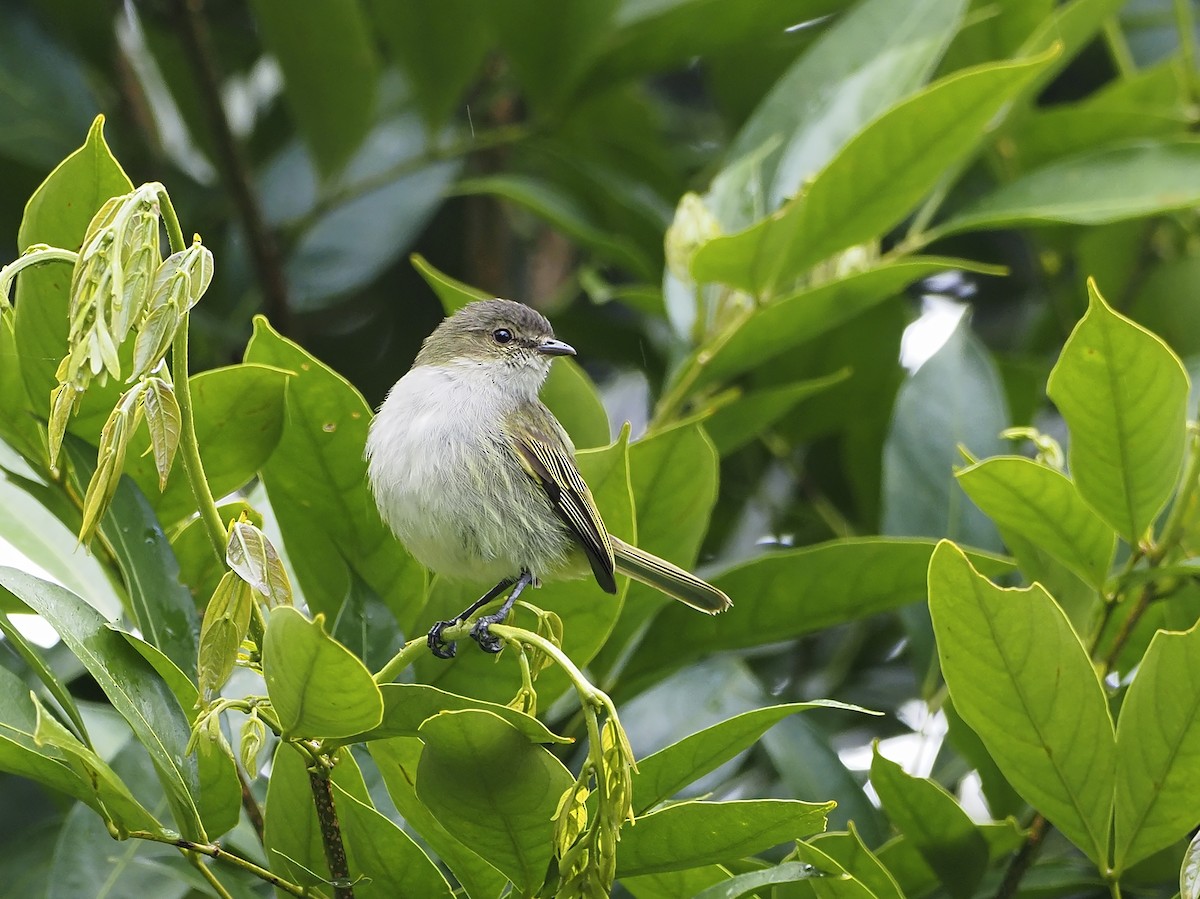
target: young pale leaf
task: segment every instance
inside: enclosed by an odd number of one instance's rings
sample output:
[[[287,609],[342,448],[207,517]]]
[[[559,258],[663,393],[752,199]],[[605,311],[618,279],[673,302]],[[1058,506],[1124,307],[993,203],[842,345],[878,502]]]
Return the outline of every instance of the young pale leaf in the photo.
[[[383,710],[382,697],[369,672],[360,660],[329,636],[323,628],[323,615],[311,621],[291,606],[276,606],[270,613],[263,649],[263,670],[268,692],[286,738],[327,739],[347,736],[371,729],[381,722]]]
[[[889,818],[898,830],[908,838],[935,872],[949,894],[957,899],[968,899],[973,895],[987,867],[988,849],[985,841],[970,818],[954,798],[934,781],[909,775],[900,766],[880,755],[877,743],[873,751],[870,779]]]
[[[143,410],[151,439],[151,446],[158,475],[160,492],[165,487],[179,443],[181,428],[181,413],[172,385],[160,378],[148,378],[142,397]]]
[[[1181,865],[1180,878],[1180,899],[1200,899],[1200,832],[1191,841],[1186,851]]]
[[[1089,310],[1071,333],[1050,376],[1046,390],[1070,428],[1069,462],[1074,481],[1083,499],[1130,544],[1137,544],[1167,501],[1177,481],[1184,451],[1188,377],[1179,359],[1158,337],[1108,307],[1093,281],[1089,280]]]
[[[1022,457],[995,457],[956,472],[958,482],[973,502],[999,526],[1028,539],[1068,567],[1094,587],[1103,587],[1115,551],[1116,535],[1082,498],[1071,480],[1056,470]]]
[[[871,123],[843,148],[803,191],[773,215],[742,232],[711,241],[694,254],[692,272],[698,282],[717,281],[758,293],[771,291],[837,251],[876,237],[898,223],[947,171],[971,155],[999,110],[1056,57],[1052,51],[1031,59],[995,63],[956,73],[897,105]]]
[[[836,804],[764,799],[721,802],[687,801],[636,818],[633,825],[623,830],[617,862],[619,877],[690,868],[702,865],[735,861],[793,839],[822,831],[826,825],[826,816]]]
[[[78,597],[63,588],[11,568],[0,568],[0,584],[13,592],[51,624],[71,651],[84,665],[151,757],[180,830],[188,839],[207,840],[196,805],[199,781],[195,760],[188,757],[185,751],[190,735],[190,724],[178,701],[151,665],[118,634],[109,629],[103,617]]]
[[[1082,644],[1059,607],[1039,584],[1027,589],[1000,589],[976,571],[959,548],[943,540],[934,552],[929,566],[929,604],[942,669],[955,706],[966,723],[977,733],[1014,789],[1099,865],[1106,865],[1116,763],[1115,736],[1104,690]]]
[[[101,432],[96,465],[86,489],[79,535],[80,542],[85,545],[90,542],[118,487],[129,438],[134,425],[133,416],[126,403],[122,402],[115,407]],[[126,396],[142,393],[141,385],[135,385]]]
[[[573,785],[573,777],[560,762],[497,715],[480,710],[442,712],[424,722],[419,731],[425,746],[417,772],[416,793],[428,808],[438,809],[441,825],[463,843],[482,855],[513,882],[516,892],[534,894],[543,881],[552,848],[553,817],[561,797]]]
[[[238,650],[247,633],[254,600],[248,583],[232,571],[227,571],[222,577],[205,610],[201,628],[198,657],[198,669],[199,689],[205,701],[209,701],[217,695],[235,667]]]
[[[740,874],[721,881],[708,888],[694,894],[693,899],[734,899],[751,894],[762,895],[758,891],[778,885],[807,881],[826,876],[823,872],[819,871],[811,864],[800,862],[783,862],[772,867]]]
[[[286,571],[276,550],[262,530],[248,521],[236,521],[231,526],[227,545],[226,560],[232,570],[266,600],[269,606],[292,605],[292,588]]]
[[[1114,869],[1120,872],[1177,841],[1200,821],[1200,814],[1193,799],[1196,775],[1200,768],[1200,625],[1184,633],[1156,632],[1123,701],[1117,728],[1117,769],[1115,815]]]
[[[634,808],[637,813],[642,813],[675,795],[680,789],[718,767],[758,741],[766,731],[783,719],[798,712],[814,708],[835,708],[871,713],[864,709],[831,701],[815,701],[804,703],[791,703],[761,708],[737,715],[688,736],[638,761],[638,771],[634,779]]]
[[[152,309],[139,326],[134,345],[133,369],[127,381],[131,383],[154,369],[163,358],[170,346],[180,322],[181,317],[177,303],[172,299]]]

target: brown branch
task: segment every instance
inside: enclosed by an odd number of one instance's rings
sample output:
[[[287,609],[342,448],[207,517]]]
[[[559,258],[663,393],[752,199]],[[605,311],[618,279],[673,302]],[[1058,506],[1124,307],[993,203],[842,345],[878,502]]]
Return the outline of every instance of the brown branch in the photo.
[[[1049,821],[1038,812],[1033,818],[1025,841],[1010,862],[1000,886],[995,894],[995,899],[1010,899],[1017,894],[1021,880],[1035,859],[1049,828]]]
[[[327,862],[335,899],[353,899],[354,893],[347,858],[334,802],[333,790],[329,769],[322,766],[318,760],[309,769],[310,782]]]
[[[243,807],[260,843],[264,844],[264,819],[262,811],[252,791],[248,778],[238,765],[237,770],[241,791],[241,801]]]
[[[268,227],[252,184],[249,171],[225,113],[220,92],[220,84],[210,37],[201,9],[203,0],[175,0],[174,7],[177,23],[199,87],[202,103],[212,131],[219,164],[245,230],[258,282],[263,292],[265,309],[274,326],[283,333],[294,335],[292,318],[280,254],[274,236]]]

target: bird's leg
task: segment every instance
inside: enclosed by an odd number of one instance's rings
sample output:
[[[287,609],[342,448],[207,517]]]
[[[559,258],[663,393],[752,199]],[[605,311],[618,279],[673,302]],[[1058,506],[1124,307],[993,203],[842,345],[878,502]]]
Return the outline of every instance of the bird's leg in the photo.
[[[489,630],[490,625],[500,623],[506,618],[515,602],[526,587],[533,583],[534,578],[528,570],[523,570],[515,582],[511,591],[500,608],[494,613],[480,617],[471,630],[471,636],[485,652],[498,653],[502,647],[502,642],[491,634]]]
[[[456,651],[455,642],[444,642],[441,635],[445,628],[453,626],[465,621],[473,614],[515,583],[517,579],[509,577],[504,579],[451,620],[438,621],[429,631],[427,637],[427,644],[432,654],[439,658],[448,659],[454,657]],[[510,604],[506,602],[505,609],[509,608]]]

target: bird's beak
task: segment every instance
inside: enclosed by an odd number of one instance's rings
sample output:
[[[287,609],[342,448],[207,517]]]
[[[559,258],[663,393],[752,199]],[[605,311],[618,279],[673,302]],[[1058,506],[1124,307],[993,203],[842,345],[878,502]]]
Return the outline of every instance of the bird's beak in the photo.
[[[537,347],[538,352],[546,355],[553,356],[576,355],[575,349],[565,342],[552,338],[546,338],[539,343]]]

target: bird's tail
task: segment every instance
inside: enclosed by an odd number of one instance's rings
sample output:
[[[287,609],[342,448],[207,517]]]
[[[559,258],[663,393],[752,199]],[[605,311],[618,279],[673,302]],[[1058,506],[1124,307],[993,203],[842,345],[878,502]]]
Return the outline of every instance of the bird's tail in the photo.
[[[617,570],[698,610],[714,616],[732,606],[731,600],[724,592],[673,564],[637,548],[617,538],[611,537]]]

